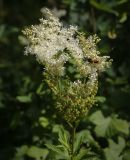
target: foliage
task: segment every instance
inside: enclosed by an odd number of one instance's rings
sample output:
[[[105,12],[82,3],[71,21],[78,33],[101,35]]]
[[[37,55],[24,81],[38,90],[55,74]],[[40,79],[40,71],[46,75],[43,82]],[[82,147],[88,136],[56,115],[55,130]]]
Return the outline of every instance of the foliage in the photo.
[[[26,41],[22,35],[21,31],[24,27],[37,22],[38,17],[41,17],[39,10],[45,6],[52,8],[56,7],[62,10],[57,14],[60,15],[64,10],[67,14],[62,16],[61,20],[70,24],[77,24],[83,31],[91,33],[97,33],[102,40],[99,47],[100,50],[103,55],[110,55],[113,59],[113,64],[112,68],[108,70],[106,74],[100,75],[101,82],[97,100],[99,102],[99,106],[92,109],[88,116],[83,119],[80,125],[77,129],[77,133],[75,143],[75,149],[78,159],[119,160],[130,160],[130,134],[129,130],[130,120],[130,111],[129,107],[130,103],[130,86],[129,82],[130,78],[130,53],[129,55],[130,45],[129,38],[130,34],[129,30],[130,26],[130,13],[129,15],[130,5],[129,0],[109,0],[111,1],[102,0],[98,1],[94,0],[66,0],[56,1],[51,0],[47,1],[34,0],[22,1],[11,0],[9,1],[5,0],[0,2],[0,49],[1,53],[0,62],[0,122],[1,129],[0,134],[1,140],[0,147],[0,159],[5,159],[10,160],[14,159],[21,160],[38,159],[42,157],[44,159],[54,160],[54,157],[58,155],[48,149],[44,144],[60,145],[66,141],[63,135],[58,143],[56,140],[61,129],[62,131],[61,120],[66,125],[66,124],[54,111],[52,94],[48,86],[41,75],[42,67],[35,63],[35,57],[28,58],[23,55],[24,45]],[[89,157],[85,157],[86,152],[89,153]],[[64,135],[64,131],[60,133]],[[71,73],[71,66],[69,70]]]

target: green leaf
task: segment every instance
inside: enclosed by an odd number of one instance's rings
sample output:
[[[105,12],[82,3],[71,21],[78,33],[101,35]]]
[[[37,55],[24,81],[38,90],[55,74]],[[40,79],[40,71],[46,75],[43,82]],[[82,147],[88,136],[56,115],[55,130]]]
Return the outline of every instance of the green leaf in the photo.
[[[115,81],[114,82],[115,85],[123,85],[128,83],[127,79],[124,77],[117,77]]]
[[[101,2],[103,3],[99,3],[95,0],[90,0],[90,4],[96,8],[103,11],[113,14],[116,16],[120,15],[119,14],[118,12],[113,9],[112,8],[109,3],[109,5],[106,3]]]
[[[120,23],[124,23],[127,19],[127,14],[128,13],[124,12],[121,17],[119,21]]]
[[[129,125],[127,121],[120,119],[118,119],[114,117],[112,121],[112,124],[115,129],[119,132],[123,133],[127,135],[129,134]]]
[[[38,95],[42,95],[46,93],[45,92],[43,89],[44,84],[42,82],[37,89],[36,92]]]
[[[98,155],[93,152],[89,149],[87,149],[81,148],[79,152],[74,158],[74,160],[100,160]]]
[[[32,99],[30,95],[26,96],[17,96],[16,99],[17,100],[22,103],[29,103],[33,100]]]
[[[62,125],[55,125],[54,124],[53,129],[52,131],[56,133],[58,133],[58,140],[63,147],[63,148],[68,150],[69,148],[69,140],[70,136],[69,138],[69,132],[68,132],[64,129]]]
[[[106,136],[110,137],[117,134],[118,133],[122,133],[126,135],[130,134],[129,133],[129,125],[127,121],[120,119],[116,118],[115,116],[111,117],[109,117],[105,118],[102,113],[101,111],[96,111],[98,112],[93,113],[89,118],[90,121],[96,125],[95,128],[95,132],[97,136],[102,137],[108,137]]]
[[[64,125],[55,124],[54,126],[53,124],[52,132],[60,134],[59,133],[59,131],[64,129],[63,126]]]
[[[60,145],[56,146],[51,144],[46,144],[47,148],[54,152],[55,154],[55,158],[56,160],[60,160],[63,159],[64,160],[64,159],[68,160],[69,159],[69,155],[67,151],[65,149],[64,151],[64,146]]]
[[[98,146],[98,144],[96,143],[91,135],[90,131],[86,130],[83,130],[78,133],[76,135],[74,146],[74,152],[76,153],[80,148],[82,143],[86,143],[93,144],[96,146]]]
[[[122,137],[118,137],[118,144],[114,142],[114,141],[110,139],[108,140],[109,142],[109,147],[104,149],[104,153],[105,153],[106,160],[122,160],[122,156],[120,155],[123,150],[125,147],[125,141]]]
[[[27,37],[26,39],[23,35],[19,35],[18,38],[19,41],[21,43],[19,44],[26,45],[29,43],[27,39]]]
[[[59,132],[59,138],[58,139],[61,144],[67,149],[69,149],[69,133],[66,131],[61,129]]]
[[[117,5],[121,5],[129,1],[127,0],[118,0],[117,3]]]
[[[81,148],[79,153],[75,156],[75,160],[82,160],[82,159],[86,154],[87,156],[88,150]]]
[[[68,70],[72,75],[75,71],[74,67],[70,66],[69,65]]]
[[[40,125],[45,128],[46,127],[49,125],[49,122],[47,118],[45,117],[40,117],[39,120]]]
[[[106,98],[102,96],[96,96],[96,100],[101,103],[104,103],[106,100]]]
[[[44,160],[45,160],[49,152],[47,149],[43,149],[35,146],[33,146],[29,148],[27,152],[27,155],[32,158],[34,158],[38,160],[40,160],[42,158]]]
[[[52,150],[54,152],[59,153],[57,154],[62,154],[62,150],[56,146],[51,144],[44,144],[46,145],[48,149]]]
[[[25,145],[21,146],[21,147],[16,149],[16,153],[14,159],[15,160],[20,160],[26,153],[28,149],[28,146],[26,145]]]
[[[63,152],[62,153],[61,155],[57,155],[55,156],[55,160],[69,160],[70,159],[68,154],[67,154]]]
[[[57,160],[64,159],[68,160],[70,147],[69,144],[69,133],[60,125],[55,125],[54,129],[53,127],[53,132],[57,132],[59,137],[58,138],[59,143],[60,141],[60,145],[56,145],[58,146],[50,144],[46,144],[47,147],[51,150],[56,153],[55,156],[56,154],[56,158]]]
[[[105,117],[103,115],[101,111],[97,111],[93,113],[89,118],[90,121],[92,122],[96,125],[100,125],[103,121]]]
[[[107,118],[103,120],[101,124],[96,126],[95,128],[95,132],[97,136],[102,137],[111,136],[112,133],[112,136],[115,132],[110,128],[111,118]]]

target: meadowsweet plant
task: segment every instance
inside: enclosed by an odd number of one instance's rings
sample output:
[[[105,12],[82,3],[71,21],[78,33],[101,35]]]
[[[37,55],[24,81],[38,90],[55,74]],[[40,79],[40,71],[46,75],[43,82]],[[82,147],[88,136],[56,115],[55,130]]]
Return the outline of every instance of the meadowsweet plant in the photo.
[[[96,35],[87,37],[84,33],[79,32],[77,27],[75,26],[64,27],[62,23],[47,9],[44,9],[44,19],[40,19],[40,24],[31,27],[24,30],[23,32],[26,36],[29,42],[25,50],[25,54],[31,54],[35,55],[39,63],[43,64],[44,70],[44,76],[55,97],[55,105],[58,112],[65,120],[69,125],[72,129],[70,136],[70,148],[68,148],[68,156],[74,160],[75,153],[74,152],[75,131],[77,125],[83,116],[84,117],[95,103],[95,96],[97,92],[98,88],[98,77],[99,73],[104,71],[110,66],[111,62],[110,58],[107,56],[101,56],[96,46],[100,39]]]

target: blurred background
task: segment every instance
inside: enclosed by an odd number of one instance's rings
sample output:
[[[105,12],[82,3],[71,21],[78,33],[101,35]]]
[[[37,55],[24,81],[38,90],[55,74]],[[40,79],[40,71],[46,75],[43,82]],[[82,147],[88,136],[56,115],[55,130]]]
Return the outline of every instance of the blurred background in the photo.
[[[56,143],[57,131],[58,128],[64,121],[57,117],[53,104],[53,98],[49,89],[42,76],[43,67],[38,64],[33,56],[24,56],[24,48],[26,41],[22,34],[23,29],[28,26],[39,23],[38,19],[42,17],[42,8],[47,7],[53,10],[54,14],[59,17],[64,24],[78,25],[79,29],[89,34],[96,34],[102,39],[98,46],[102,55],[109,55],[113,60],[112,67],[104,74],[100,75],[100,81],[99,90],[97,98],[99,103],[98,108],[96,105],[91,112],[89,118],[85,117],[82,121],[78,130],[89,129],[91,135],[94,141],[99,144],[100,152],[98,151],[92,146],[92,150],[95,154],[104,156],[104,160],[122,160],[130,160],[130,133],[129,129],[130,123],[130,0],[44,0],[0,0],[0,160],[28,160],[32,159],[42,160],[47,159],[47,153],[44,144],[50,142]],[[114,152],[117,153],[114,158],[112,158]],[[100,123],[101,121],[105,123]]]

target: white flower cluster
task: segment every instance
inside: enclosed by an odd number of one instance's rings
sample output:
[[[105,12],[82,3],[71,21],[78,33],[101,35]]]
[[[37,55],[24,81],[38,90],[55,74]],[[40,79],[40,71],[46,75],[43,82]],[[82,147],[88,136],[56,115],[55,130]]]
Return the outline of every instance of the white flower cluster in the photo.
[[[64,71],[64,65],[69,59],[73,58],[75,61],[78,70],[81,74],[82,75],[86,77],[93,77],[91,76],[97,77],[97,72],[102,71],[103,71],[110,65],[110,61],[106,60],[110,57],[106,56],[99,56],[100,52],[96,50],[96,43],[100,40],[95,36],[89,36],[86,40],[86,37],[78,32],[77,27],[71,26],[68,28],[63,27],[62,23],[59,22],[59,19],[54,16],[53,15],[48,9],[45,9],[42,11],[45,17],[45,19],[40,19],[40,23],[39,25],[31,26],[31,28],[24,31],[24,33],[28,38],[30,43],[29,44],[26,48],[25,54],[26,53],[28,53],[36,55],[37,60],[45,65],[47,71],[53,74],[63,75]]]
[[[27,54],[29,53],[35,55],[38,61],[44,65],[46,70],[45,74],[47,83],[50,87],[57,98],[57,108],[63,115],[65,119],[69,122],[73,122],[78,119],[85,114],[88,109],[95,103],[95,96],[97,92],[98,88],[98,73],[105,70],[111,64],[111,60],[108,60],[109,57],[105,56],[99,56],[100,52],[97,50],[96,45],[99,40],[96,36],[89,36],[87,39],[82,33],[78,32],[78,28],[73,26],[65,27],[59,21],[54,15],[47,9],[42,10],[42,11],[46,19],[40,19],[40,24],[31,27],[24,30],[24,34],[28,37],[29,43],[26,49],[25,53]],[[76,78],[76,81],[72,82],[65,73],[66,62],[70,62],[74,65],[74,69],[76,69],[76,73],[80,74],[81,79]],[[63,81],[62,75],[65,75]],[[61,87],[62,83],[64,87]]]
[[[71,52],[72,56],[76,58],[81,58],[83,57],[83,53],[82,50],[79,45],[79,39],[74,37],[76,30],[77,32],[77,27],[71,26],[68,28],[63,27],[63,25],[59,22],[58,18],[54,17],[48,9],[44,9],[44,11],[45,19],[40,19],[40,23],[41,22],[39,25],[31,26],[31,29],[26,29],[24,32],[28,37],[31,43],[26,48],[26,53],[35,54],[39,62],[46,64],[49,68],[51,67],[58,66],[62,69],[64,64],[68,59],[69,58],[69,54],[67,54],[67,52]]]

